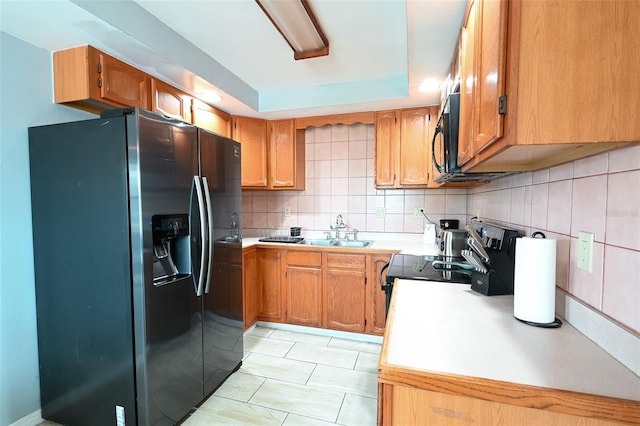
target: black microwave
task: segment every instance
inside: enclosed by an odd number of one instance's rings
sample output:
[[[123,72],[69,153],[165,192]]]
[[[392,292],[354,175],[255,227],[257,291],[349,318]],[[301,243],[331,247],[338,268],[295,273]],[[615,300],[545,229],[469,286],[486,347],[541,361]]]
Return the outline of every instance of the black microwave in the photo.
[[[439,183],[456,182],[484,182],[488,181],[511,174],[507,172],[471,173],[462,171],[462,168],[458,164],[459,130],[460,116],[460,93],[452,93],[447,98],[439,118],[432,141],[432,159],[434,168],[441,174],[434,180]]]

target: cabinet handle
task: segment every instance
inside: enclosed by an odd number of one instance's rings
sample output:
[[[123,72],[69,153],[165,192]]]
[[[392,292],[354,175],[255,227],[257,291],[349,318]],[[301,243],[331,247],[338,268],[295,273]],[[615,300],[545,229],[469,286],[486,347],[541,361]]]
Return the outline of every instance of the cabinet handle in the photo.
[[[504,95],[499,98],[498,112],[500,115],[504,115],[506,114],[507,104],[507,97],[508,96]]]

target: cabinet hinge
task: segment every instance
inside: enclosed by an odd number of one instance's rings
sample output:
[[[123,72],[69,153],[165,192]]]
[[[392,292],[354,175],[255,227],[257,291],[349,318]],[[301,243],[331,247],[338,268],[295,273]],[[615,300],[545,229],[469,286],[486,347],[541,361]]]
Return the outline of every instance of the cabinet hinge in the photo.
[[[98,63],[97,66],[98,73],[101,73],[102,71],[102,67],[101,63]]]
[[[502,115],[506,114],[507,106],[507,97],[508,96],[504,95],[499,98],[498,113]]]
[[[102,86],[102,80],[100,77],[98,80],[98,87],[101,88]]]

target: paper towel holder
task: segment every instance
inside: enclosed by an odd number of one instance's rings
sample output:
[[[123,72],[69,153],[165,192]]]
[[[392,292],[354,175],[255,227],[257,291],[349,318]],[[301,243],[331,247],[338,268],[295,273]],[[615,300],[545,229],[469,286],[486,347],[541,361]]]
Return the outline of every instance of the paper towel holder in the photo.
[[[562,321],[556,316],[553,322],[547,323],[541,323],[525,320],[519,318],[514,315],[514,318],[523,323],[532,326],[543,328],[558,328],[562,326]],[[539,236],[544,239],[546,239],[546,235],[541,231],[537,231],[532,233],[531,237],[536,238]]]

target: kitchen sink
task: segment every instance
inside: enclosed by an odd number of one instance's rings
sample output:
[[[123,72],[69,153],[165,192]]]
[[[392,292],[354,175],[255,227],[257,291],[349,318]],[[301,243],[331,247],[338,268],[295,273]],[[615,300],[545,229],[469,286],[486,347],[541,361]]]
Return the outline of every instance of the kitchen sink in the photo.
[[[335,240],[333,244],[331,244],[335,246],[348,247],[367,247],[371,245],[372,241],[348,240]]]
[[[300,243],[302,244],[320,246],[329,246],[333,245],[334,240],[328,239],[305,239]]]
[[[326,246],[349,247],[358,247],[362,248],[367,247],[372,244],[372,241],[347,240],[327,239],[306,239],[300,243],[303,244],[317,246]]]

